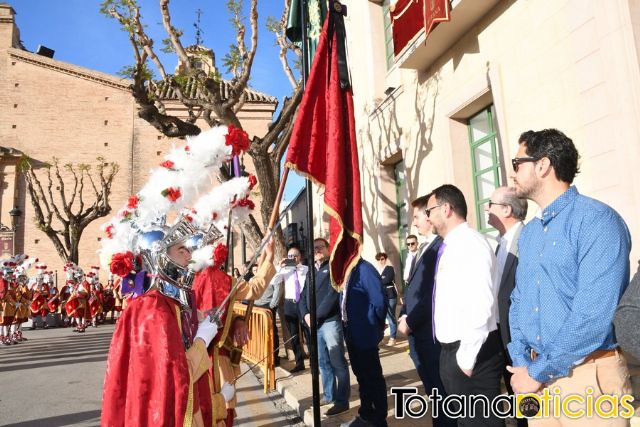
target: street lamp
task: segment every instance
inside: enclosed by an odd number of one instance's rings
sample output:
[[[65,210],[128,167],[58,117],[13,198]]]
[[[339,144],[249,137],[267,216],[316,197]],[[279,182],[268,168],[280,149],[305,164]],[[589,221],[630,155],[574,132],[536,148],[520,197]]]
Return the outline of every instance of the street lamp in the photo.
[[[17,206],[14,206],[14,208],[8,212],[11,218],[12,230],[12,252],[15,257],[16,241],[16,231],[18,219],[21,216],[22,212]]]
[[[21,216],[22,212],[16,205],[12,210],[10,210],[9,214],[11,218],[12,230],[15,232],[17,225],[18,218]]]

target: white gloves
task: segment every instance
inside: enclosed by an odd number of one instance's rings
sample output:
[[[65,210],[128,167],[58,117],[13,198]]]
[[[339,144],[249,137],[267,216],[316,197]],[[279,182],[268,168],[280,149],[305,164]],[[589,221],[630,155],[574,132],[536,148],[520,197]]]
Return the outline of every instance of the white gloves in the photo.
[[[231,384],[229,382],[225,382],[222,386],[220,392],[221,396],[222,395],[226,402],[229,402],[233,397],[235,393],[235,387]]]
[[[216,335],[218,331],[218,325],[210,320],[210,316],[207,316],[200,322],[195,338],[201,338],[205,342],[205,346],[208,347],[211,342]]]

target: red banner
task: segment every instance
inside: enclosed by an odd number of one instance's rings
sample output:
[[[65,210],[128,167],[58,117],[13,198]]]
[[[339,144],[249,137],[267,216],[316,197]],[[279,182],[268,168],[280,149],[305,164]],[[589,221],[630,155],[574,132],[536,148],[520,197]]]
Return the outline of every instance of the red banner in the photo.
[[[426,37],[434,29],[437,23],[449,21],[451,9],[450,4],[450,0],[398,0],[390,14],[392,25],[394,49],[395,56],[398,56],[402,51],[420,32],[424,28],[426,32]]]
[[[419,32],[424,26],[424,0],[398,0],[390,14],[392,22],[394,53],[397,57],[400,53]]]
[[[324,200],[324,209],[330,216],[330,274],[332,286],[338,291],[342,289],[349,274],[360,258],[363,229],[360,186],[360,179],[352,93],[350,88],[343,89],[341,85],[339,62],[340,43],[345,43],[338,38],[338,24],[334,23],[335,16],[330,15],[325,22],[293,130],[288,149],[286,165],[325,187]]]
[[[438,22],[448,22],[450,19],[450,0],[424,0],[424,27],[426,32],[426,36],[428,36]]]

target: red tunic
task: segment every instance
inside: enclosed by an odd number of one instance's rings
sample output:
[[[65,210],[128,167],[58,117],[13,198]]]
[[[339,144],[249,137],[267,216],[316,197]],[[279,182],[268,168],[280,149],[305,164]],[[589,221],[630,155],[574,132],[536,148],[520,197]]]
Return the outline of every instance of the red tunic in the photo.
[[[190,375],[179,320],[178,303],[154,290],[130,302],[117,324],[110,347],[105,378],[101,426],[182,426],[188,413],[189,395],[194,413],[199,406],[205,425],[212,425],[212,397],[209,385],[212,379],[208,374],[202,375],[191,389],[190,384]]]

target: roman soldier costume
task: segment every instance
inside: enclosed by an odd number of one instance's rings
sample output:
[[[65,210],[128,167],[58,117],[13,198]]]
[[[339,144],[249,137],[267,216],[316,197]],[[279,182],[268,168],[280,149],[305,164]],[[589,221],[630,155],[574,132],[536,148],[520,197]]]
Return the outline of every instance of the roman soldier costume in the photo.
[[[12,324],[16,313],[16,302],[17,296],[14,288],[11,284],[13,270],[5,269],[3,277],[0,281],[0,344],[9,345],[17,343],[17,340],[12,338],[10,330]]]
[[[187,148],[174,148],[139,194],[130,197],[127,203],[105,227],[108,239],[103,239],[101,258],[113,274],[122,278],[121,293],[131,297],[117,322],[110,349],[104,386],[101,426],[143,425],[224,426],[227,412],[224,402],[231,400],[236,391],[229,382],[220,386],[219,375],[206,351],[220,328],[218,316],[199,311],[192,286],[196,272],[225,261],[227,247],[220,242],[230,209],[234,207],[234,218],[248,213],[248,203],[235,203],[248,197],[251,181],[246,178],[236,178],[218,185],[210,193],[212,171],[218,170],[235,149],[235,143],[227,143],[231,130],[221,126],[187,139]],[[170,210],[178,212],[177,219],[172,226],[165,225]]]

